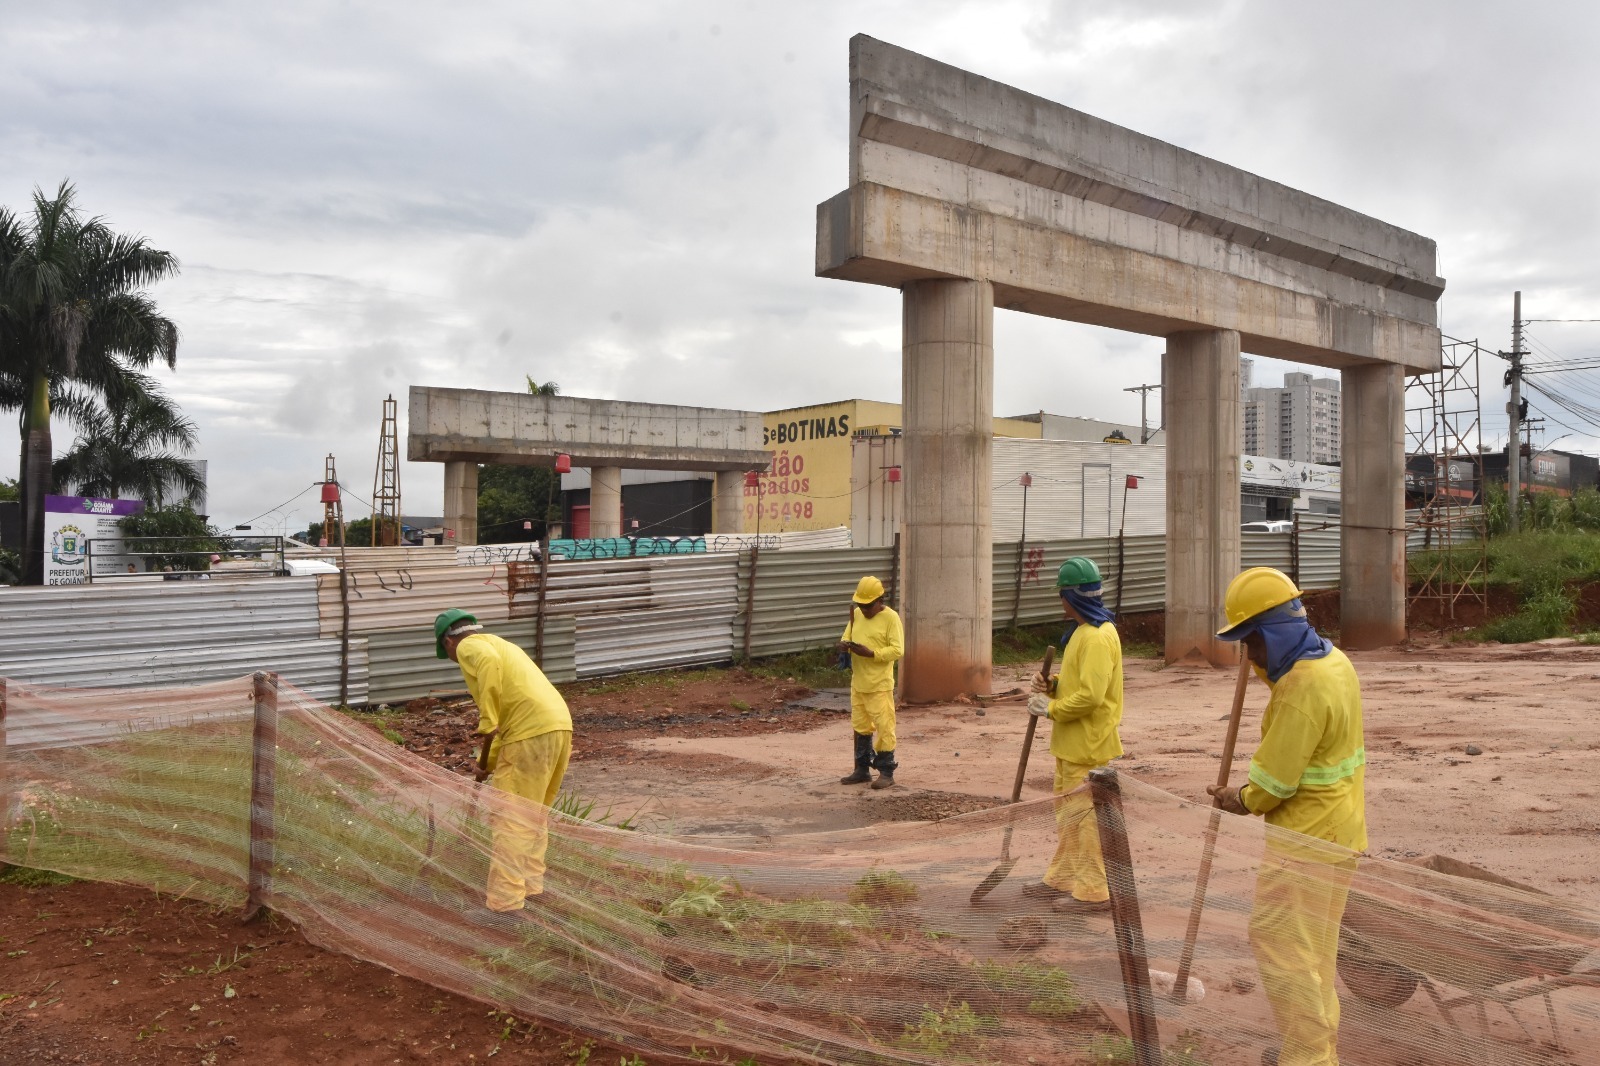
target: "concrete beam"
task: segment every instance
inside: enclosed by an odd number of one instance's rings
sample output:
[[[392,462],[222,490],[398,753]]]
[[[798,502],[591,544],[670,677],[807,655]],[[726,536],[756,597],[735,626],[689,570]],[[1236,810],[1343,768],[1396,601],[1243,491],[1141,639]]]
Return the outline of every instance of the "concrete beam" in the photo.
[[[622,520],[622,490],[621,469],[617,467],[597,467],[590,467],[590,537],[597,539],[619,537],[623,535]]]
[[[558,454],[570,455],[573,465],[675,470],[764,469],[771,457],[762,447],[763,416],[753,412],[551,396],[412,386],[409,399],[408,457],[411,461],[472,462],[552,467]]]
[[[1165,653],[1167,662],[1198,661],[1221,665],[1237,664],[1238,644],[1219,641],[1214,634],[1224,621],[1223,606],[1226,588],[1240,570],[1240,451],[1242,431],[1239,368],[1239,335],[1231,331],[1179,332],[1168,337],[1163,363],[1163,392],[1167,434],[1166,561],[1167,575]]]
[[[1404,501],[1404,379],[1398,367],[1371,366],[1348,371],[1342,375],[1341,402],[1341,643],[1348,648],[1365,649],[1395,645],[1404,641],[1406,581]]]
[[[478,466],[476,462],[452,462],[446,464],[444,492],[444,528],[454,531],[454,538],[447,537],[447,542],[459,545],[473,545],[478,543]]]
[[[992,561],[991,478],[993,395],[993,293],[989,283],[968,281],[925,281],[907,285],[903,297],[903,436],[905,479],[904,610],[907,644],[901,683],[906,700],[929,701],[989,692],[992,682]]]
[[[946,200],[866,182],[834,197],[817,208],[817,275],[896,287],[928,277],[992,279],[997,307],[1157,336],[1203,328],[1238,331],[1244,352],[1338,368],[1374,362],[1397,363],[1413,374],[1438,368],[1440,333],[1434,324],[1365,308],[1349,301],[1358,283],[1328,275],[1319,289],[1284,284],[1284,274],[1260,257],[1245,256],[1225,238],[1190,234],[1166,247],[1154,232],[1137,247],[1075,233],[1038,220],[953,208]],[[1431,318],[1433,303],[1396,293],[1384,303],[1409,302],[1408,313]]]

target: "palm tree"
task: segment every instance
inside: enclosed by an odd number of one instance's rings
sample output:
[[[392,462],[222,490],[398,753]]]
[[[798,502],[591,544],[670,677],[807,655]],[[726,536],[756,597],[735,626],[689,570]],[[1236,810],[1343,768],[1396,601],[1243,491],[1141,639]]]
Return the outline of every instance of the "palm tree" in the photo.
[[[130,368],[147,366],[158,357],[170,367],[175,365],[178,330],[142,288],[174,274],[179,266],[171,253],[151,248],[144,238],[117,235],[99,217],[83,218],[76,208],[74,187],[63,181],[53,199],[34,189],[32,218],[27,221],[0,207],[0,378],[21,389],[22,453],[21,463],[24,584],[40,584],[43,566],[44,498],[51,489],[51,397],[67,382],[76,382],[109,396]]]
[[[525,375],[528,393],[537,396],[554,396],[560,394],[560,387],[555,381],[539,383],[530,375]]]
[[[146,376],[129,372],[126,381],[111,390],[100,404],[88,403],[89,410],[74,416],[79,432],[71,450],[53,463],[52,476],[57,485],[71,485],[78,494],[86,496],[137,498],[157,509],[168,502],[196,503],[206,487],[196,463],[182,456],[197,445],[197,429]]]

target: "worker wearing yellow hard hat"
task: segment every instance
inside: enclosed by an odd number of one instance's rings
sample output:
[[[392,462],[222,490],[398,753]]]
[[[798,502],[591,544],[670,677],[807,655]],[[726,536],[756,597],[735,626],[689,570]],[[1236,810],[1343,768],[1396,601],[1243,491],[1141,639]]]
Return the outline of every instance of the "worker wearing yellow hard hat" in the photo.
[[[479,712],[477,731],[487,748],[477,779],[489,776],[491,787],[522,798],[528,803],[497,805],[489,817],[493,838],[485,904],[491,918],[521,911],[529,898],[543,894],[548,838],[546,814],[558,796],[571,753],[572,719],[564,698],[528,655],[519,646],[484,630],[473,615],[456,608],[440,614],[435,621],[436,654],[457,662]]]
[[[1258,875],[1250,927],[1251,944],[1283,1042],[1262,1060],[1280,1066],[1338,1066],[1337,1039],[1340,1009],[1335,980],[1340,927],[1357,853],[1367,847],[1364,801],[1365,749],[1359,681],[1351,661],[1310,626],[1295,583],[1274,568],[1256,567],[1239,574],[1226,590],[1224,640],[1241,640],[1253,667],[1273,690],[1262,718],[1262,740],[1251,760],[1247,783],[1240,788],[1208,788],[1229,813],[1263,816],[1270,827],[1268,848]]]
[[[854,748],[854,770],[840,781],[844,785],[870,782],[873,790],[893,786],[896,767],[895,662],[904,655],[904,632],[899,615],[885,603],[885,587],[877,577],[861,577],[851,601],[850,619],[837,647],[840,652],[848,654],[851,666],[851,708]],[[876,780],[871,777],[872,768],[880,773]]]
[[[1054,810],[1058,829],[1058,847],[1041,881],[1023,888],[1022,895],[1050,901],[1055,910],[1065,912],[1104,912],[1110,910],[1108,885],[1091,799],[1079,789],[1091,771],[1122,755],[1119,731],[1123,710],[1123,677],[1121,645],[1111,611],[1104,606],[1100,571],[1092,560],[1080,556],[1067,559],[1058,570],[1057,585],[1068,626],[1059,674],[1047,680],[1035,676],[1029,712],[1052,721],[1051,750],[1055,760],[1054,793],[1060,797]]]

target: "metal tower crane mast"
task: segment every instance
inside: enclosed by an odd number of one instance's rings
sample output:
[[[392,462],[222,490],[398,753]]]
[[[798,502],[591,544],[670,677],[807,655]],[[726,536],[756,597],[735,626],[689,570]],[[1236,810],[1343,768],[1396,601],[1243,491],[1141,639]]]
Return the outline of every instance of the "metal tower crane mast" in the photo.
[[[391,394],[384,402],[377,461],[374,475],[372,542],[374,546],[395,546],[402,543],[401,528],[401,498],[397,424],[397,403]]]

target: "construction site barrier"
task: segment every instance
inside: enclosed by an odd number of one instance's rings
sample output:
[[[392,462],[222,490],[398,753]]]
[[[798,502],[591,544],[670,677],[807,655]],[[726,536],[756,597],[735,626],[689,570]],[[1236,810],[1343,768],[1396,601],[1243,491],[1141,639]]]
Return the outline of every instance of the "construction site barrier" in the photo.
[[[1126,773],[1099,772],[1078,792],[946,819],[795,836],[672,837],[577,820],[444,771],[266,673],[191,688],[87,692],[11,682],[0,687],[0,861],[197,898],[248,914],[265,907],[293,921],[315,942],[512,1013],[618,1043],[652,1062],[951,1064],[1122,1062],[1238,1066],[1287,1041],[1281,1061],[1304,1061],[1335,1032],[1342,1060],[1372,1066],[1551,1065],[1589,1061],[1599,1036],[1600,912],[1439,855],[1407,864],[1372,858],[1183,801]],[[481,908],[491,861],[510,838],[547,841],[543,892],[524,913],[492,917]],[[1096,890],[1095,860],[1104,865],[1111,907],[1084,910],[1026,893],[1054,863],[1058,882]],[[1211,869],[1191,951],[1186,939],[1203,854]],[[1192,957],[1191,980],[1176,981],[1182,956]]]

